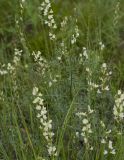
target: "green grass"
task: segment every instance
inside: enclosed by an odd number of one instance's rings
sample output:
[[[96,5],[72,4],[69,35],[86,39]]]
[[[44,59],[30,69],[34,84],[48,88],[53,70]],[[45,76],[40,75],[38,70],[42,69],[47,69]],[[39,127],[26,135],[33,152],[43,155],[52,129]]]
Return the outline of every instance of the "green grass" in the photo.
[[[21,12],[20,1],[10,0],[0,0],[0,72],[7,69],[8,62],[15,67],[13,71],[3,75],[0,74],[0,160],[43,160],[43,158],[46,160],[124,160],[124,139],[123,120],[118,123],[114,118],[113,110],[118,90],[123,90],[124,86],[124,47],[123,43],[124,39],[123,33],[124,23],[124,1],[120,0],[119,10],[117,7],[118,0],[79,0],[51,1],[54,19],[57,25],[57,29],[51,28],[44,23],[44,16],[40,14],[38,8],[43,1],[39,0],[25,0]],[[47,110],[47,116],[48,120],[52,119],[52,130],[55,134],[52,141],[57,150],[58,156],[49,156],[47,149],[47,141],[43,135],[43,129],[39,128],[41,124],[40,120],[36,117],[38,112],[36,109],[36,105],[32,103],[35,97],[31,94],[34,87],[38,87],[39,91],[43,94],[43,103]],[[83,119],[87,119],[91,125],[92,133],[86,133],[89,142],[85,144],[85,140],[81,135],[82,129],[86,124],[81,123]],[[110,153],[103,155],[104,150],[107,149],[109,140],[113,141],[113,146],[116,152],[115,156]],[[81,119],[75,114],[79,112],[88,112],[88,104],[94,112]],[[22,50],[21,56],[16,56],[19,60],[17,64],[13,61],[15,55],[14,48]],[[76,26],[78,26],[79,32],[79,37],[77,36],[75,44],[71,44],[72,36],[76,34],[75,31]],[[97,93],[98,87],[90,89],[89,81],[99,85],[102,89],[100,94]],[[106,76],[102,67],[102,63],[107,63],[106,72],[112,71],[111,77]],[[40,50],[42,60],[36,60],[32,54],[33,50],[37,55]],[[61,23],[65,17],[69,18],[64,28],[61,28]],[[102,139],[110,129],[113,130],[106,136],[106,144],[101,144]],[[52,41],[49,37],[49,32],[55,34],[56,38]],[[83,54],[83,47],[87,48],[88,60]],[[102,50],[100,47],[99,42],[102,42],[106,47]],[[105,123],[105,128],[101,126],[100,120]],[[107,92],[104,87],[108,85],[110,89]],[[91,72],[85,71],[87,67]],[[75,136],[78,131],[80,136]],[[94,150],[89,150],[92,145]],[[121,135],[116,134],[120,131]],[[122,113],[124,113],[124,104]],[[5,67],[1,66],[5,63]],[[103,77],[103,81],[99,78]]]

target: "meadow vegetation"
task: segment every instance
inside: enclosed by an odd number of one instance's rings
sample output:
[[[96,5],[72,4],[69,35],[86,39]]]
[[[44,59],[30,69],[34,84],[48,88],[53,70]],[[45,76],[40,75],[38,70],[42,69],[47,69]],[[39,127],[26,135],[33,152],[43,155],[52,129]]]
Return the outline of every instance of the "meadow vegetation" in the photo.
[[[124,160],[124,0],[42,0],[0,0],[0,160]]]

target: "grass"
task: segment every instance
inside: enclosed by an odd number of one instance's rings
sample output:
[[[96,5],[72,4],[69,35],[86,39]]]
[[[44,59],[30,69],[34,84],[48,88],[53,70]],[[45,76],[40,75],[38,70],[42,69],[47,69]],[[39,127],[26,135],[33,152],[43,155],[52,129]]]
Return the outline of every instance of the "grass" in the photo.
[[[123,150],[124,146],[123,116],[124,112],[124,96],[123,92],[124,84],[124,57],[123,53],[124,49],[123,22],[124,17],[123,13],[124,9],[124,4],[123,0],[118,1],[114,0],[101,1],[97,0],[82,0],[50,1],[53,14],[51,11],[52,18],[48,18],[49,14],[48,12],[45,17],[39,7],[42,3],[48,1],[35,0],[15,1],[1,0],[0,3],[0,92],[0,160],[85,160],[124,160],[124,154]],[[54,137],[49,135],[54,133]],[[56,20],[51,24],[52,20]],[[38,119],[38,112],[40,117]]]

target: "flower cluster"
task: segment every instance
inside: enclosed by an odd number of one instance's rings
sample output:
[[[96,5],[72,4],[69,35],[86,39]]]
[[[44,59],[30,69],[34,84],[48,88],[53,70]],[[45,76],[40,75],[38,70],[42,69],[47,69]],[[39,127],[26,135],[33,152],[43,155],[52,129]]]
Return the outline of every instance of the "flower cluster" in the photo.
[[[23,21],[23,15],[24,5],[23,7],[25,0],[20,0],[20,21]]]
[[[99,43],[99,46],[101,51],[104,50],[105,46],[101,40]]]
[[[16,70],[20,62],[22,53],[22,50],[15,49],[14,57],[12,63],[8,63],[7,66],[7,68],[8,72],[14,76],[15,76],[16,72]]]
[[[15,74],[17,67],[19,64],[22,52],[22,50],[15,49],[14,57],[12,63],[8,63],[7,65],[3,64],[1,67],[0,72],[1,75],[5,75],[9,73],[13,75]]]
[[[68,53],[67,46],[66,46],[64,41],[62,41],[61,43],[60,41],[60,46],[58,50],[57,49],[57,53],[56,58],[58,62],[59,60],[59,63],[63,63],[62,58],[62,57],[67,59]]]
[[[10,63],[9,62],[7,68],[12,76],[13,80],[13,88],[14,92],[18,97],[19,95],[17,89],[17,81],[16,77],[17,71],[17,67],[18,67],[21,60],[22,50],[15,49],[14,57],[13,60],[12,64]]]
[[[17,89],[17,82],[16,75],[18,66],[21,60],[22,50],[19,50],[15,48],[14,57],[12,62],[7,64],[6,66],[5,64],[1,66],[3,67],[2,70],[0,70],[1,71],[0,74],[3,75],[9,74],[12,78],[12,87],[14,92],[13,93],[18,96]]]
[[[34,61],[39,65],[40,71],[43,71],[41,72],[43,76],[45,72],[48,67],[46,59],[42,57],[42,55],[40,51],[36,52],[33,52],[32,54],[34,57]]]
[[[115,96],[115,104],[113,110],[114,117],[117,122],[119,122],[123,120],[124,116],[124,92],[123,94],[121,90],[118,90],[118,92]]]
[[[32,53],[34,60],[38,65],[38,70],[40,73],[41,75],[42,73],[42,77],[45,78],[47,77],[47,81],[46,79],[45,84],[49,84],[47,85],[50,87],[55,83],[57,82],[60,77],[61,76],[57,74],[55,75],[51,74],[51,71],[50,64],[48,64],[46,59],[43,57],[41,52],[39,50],[38,52],[34,52]]]
[[[63,40],[60,45],[61,50],[61,54],[65,56],[66,55],[68,54],[67,47],[64,42]]]
[[[101,144],[102,144],[104,148],[103,153],[105,155],[110,154],[115,155],[116,153],[116,151],[114,147],[113,146],[113,141],[111,140],[112,138],[111,139],[112,135],[112,131],[113,130],[109,129],[110,130],[106,129],[106,126],[104,122],[102,121],[100,121],[100,123],[102,130],[102,135],[103,135],[101,140]]]
[[[77,24],[75,28],[75,33],[72,35],[71,40],[71,44],[75,44],[77,40],[77,39],[79,36],[79,30]]]
[[[86,59],[90,58],[88,56],[88,51],[86,47],[83,47],[83,55]]]
[[[91,91],[94,89],[98,89],[99,88],[99,84],[97,84],[94,82],[93,81],[93,72],[91,66],[89,65],[90,57],[88,54],[88,49],[85,47],[83,47],[83,53],[80,54],[80,64],[83,60],[84,57],[85,59],[86,65],[85,63],[86,67],[85,65],[86,69],[85,67],[87,75],[87,76],[86,80],[87,79],[88,86],[88,90],[92,90]]]
[[[13,63],[15,67],[17,67],[20,61],[21,56],[22,54],[22,50],[15,49],[15,55],[14,53]]]
[[[110,89],[109,84],[108,86],[109,82],[108,84],[111,75],[112,73],[110,70],[108,73],[107,64],[105,63],[104,62],[101,66],[101,71],[100,69],[101,74],[100,72],[101,76],[99,78],[100,82],[97,83],[97,84],[90,81],[88,84],[90,85],[92,89],[95,88],[97,89],[97,93],[102,93],[102,91],[109,91]],[[92,74],[90,70],[91,69],[87,69],[87,70],[90,74],[91,75]]]
[[[107,155],[109,153],[115,155],[116,153],[115,149],[113,147],[113,143],[110,139],[108,142],[108,150],[105,149],[104,151],[104,155]],[[102,143],[106,143],[106,141],[102,140]]]
[[[43,16],[44,22],[50,29],[49,35],[50,39],[51,40],[57,39],[56,38],[56,36],[53,32],[53,30],[57,28],[57,26],[54,19],[53,15],[53,11],[51,7],[51,3],[50,0],[44,0],[46,1],[42,2],[41,6],[39,8],[40,11]]]
[[[111,71],[108,71],[108,68],[106,63],[100,64],[99,57],[99,56],[97,57],[99,66],[100,66],[100,70],[96,72],[99,73],[99,77],[97,78],[97,82],[94,82],[94,70],[93,70],[91,65],[90,67],[90,62],[92,58],[92,55],[90,54],[88,54],[88,49],[85,47],[83,47],[83,52],[79,54],[79,62],[81,65],[83,61],[85,63],[83,63],[84,65],[86,70],[87,76],[87,81],[89,90],[91,90],[91,91],[95,89],[97,90],[97,93],[102,93],[102,91],[108,91],[110,90],[109,85],[110,75],[111,77],[112,73]],[[101,46],[103,50],[104,46],[102,43],[102,42],[98,45],[102,45]]]
[[[120,1],[117,1],[117,3],[115,7],[114,15],[113,22],[113,23],[115,27],[118,23],[120,16],[119,18],[120,5]]]
[[[28,49],[27,45],[26,44],[26,40],[24,35],[23,28],[20,26],[23,26],[24,20],[23,16],[24,18],[23,14],[24,16],[24,10],[25,6],[26,2],[25,4],[26,0],[18,0],[20,1],[19,4],[19,8],[20,6],[19,11],[20,11],[19,18],[18,16],[15,20],[15,22],[19,35],[19,37],[25,50],[28,52],[29,52]]]
[[[8,74],[8,72],[6,68],[5,64],[2,64],[0,70],[0,75],[4,75]]]
[[[61,23],[61,30],[64,30],[68,22],[68,17],[65,17]]]
[[[55,156],[57,155],[56,148],[53,144],[53,138],[54,134],[52,130],[52,120],[48,119],[47,113],[48,115],[46,107],[44,106],[44,102],[42,94],[40,93],[37,87],[34,87],[33,90],[32,94],[33,94],[34,97],[35,95],[35,99],[33,100],[33,104],[37,105],[36,106],[36,110],[38,111],[37,117],[40,121],[40,128],[43,132],[43,135],[47,142],[47,149],[50,156]]]
[[[84,57],[87,61],[88,59],[88,52],[86,48],[87,47],[83,47],[83,52],[79,54],[79,63],[82,64]]]
[[[60,79],[61,76],[59,75],[53,75],[55,76],[51,75],[50,74],[49,83],[48,84],[50,88],[54,83],[57,83],[58,79]]]
[[[102,74],[100,78],[100,82],[101,81],[99,93],[102,91],[109,91],[110,89],[108,85],[109,80],[111,75],[112,75],[112,73],[110,70],[108,73],[107,64],[105,63],[103,63],[101,67],[101,74]],[[100,92],[100,90],[101,90],[101,91]]]
[[[111,139],[110,141],[110,136],[112,131],[110,130],[106,131],[105,132],[104,138],[101,139],[101,144],[105,146],[104,153],[104,155],[106,155],[110,153],[111,154],[115,155],[116,153],[114,146],[113,148],[113,143]],[[104,125],[104,129],[105,131],[105,127]]]
[[[75,114],[82,120],[82,130],[80,135],[83,137],[84,141],[85,145],[86,143],[87,148],[91,149],[92,148],[94,147],[90,146],[90,140],[89,140],[91,136],[92,132],[90,120],[90,116],[94,111],[94,109],[93,111],[89,105],[88,107],[88,111],[86,112],[79,112]]]

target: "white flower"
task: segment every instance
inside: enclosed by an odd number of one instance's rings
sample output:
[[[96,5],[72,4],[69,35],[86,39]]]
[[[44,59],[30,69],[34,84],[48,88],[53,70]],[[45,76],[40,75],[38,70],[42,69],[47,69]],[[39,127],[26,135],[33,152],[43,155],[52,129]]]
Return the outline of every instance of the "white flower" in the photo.
[[[49,0],[45,0],[46,4],[47,3],[51,2]]]
[[[108,151],[106,150],[104,150],[104,155],[107,155],[108,153]]]
[[[41,114],[41,116],[45,115],[47,112],[46,107],[43,107],[40,114]]]
[[[103,121],[100,121],[101,126],[104,128],[105,128],[105,125]]]
[[[52,19],[53,17],[53,15],[48,15],[48,19]]]
[[[49,85],[50,88],[52,86],[52,82],[50,80]]]
[[[53,132],[49,132],[50,139],[51,138],[55,135]]]
[[[61,60],[61,57],[57,57],[58,60]]]
[[[76,132],[76,137],[79,137],[79,132]]]
[[[88,106],[88,110],[91,115],[94,111],[94,109],[93,111],[89,105]]]
[[[83,121],[83,124],[88,124],[88,120],[87,119],[83,119],[82,123]]]
[[[80,52],[79,57],[82,57],[82,53],[81,54]]]
[[[113,149],[110,153],[114,155],[116,154],[115,149]]]
[[[37,105],[36,108],[36,110],[41,110],[41,106],[39,105]]]
[[[111,71],[107,74],[112,75],[112,71]]]
[[[109,149],[113,149],[112,143],[113,142],[109,140],[109,146],[108,144]]]
[[[48,122],[43,124],[44,126],[44,131],[48,132],[50,128],[51,130],[52,128],[52,124]]]
[[[0,70],[0,74],[3,75],[5,75],[9,72],[6,70]]]
[[[88,115],[84,112],[79,112],[75,114],[79,117],[83,116],[87,116]]]
[[[57,79],[53,79],[53,82],[56,83],[57,81]]]
[[[34,87],[32,93],[33,95],[37,95],[38,91],[38,88],[36,87]]]
[[[106,142],[105,139],[102,139],[101,142],[103,144],[107,143]]]
[[[39,103],[41,105],[43,105],[43,99],[40,98]]]
[[[124,117],[124,113],[120,113],[119,116],[122,120]]]
[[[88,129],[87,128],[85,125],[82,129],[83,133],[84,132]],[[84,133],[83,134],[84,136]]]
[[[91,146],[90,148],[91,152],[93,150],[93,146]]]
[[[88,72],[91,70],[87,67],[86,70]]]
[[[104,89],[104,90],[109,91],[109,86],[106,86]]]
[[[33,102],[34,104],[39,103],[41,99],[39,98],[41,97],[36,97]]]
[[[101,93],[100,89],[98,89],[97,92],[99,95]]]
[[[87,144],[88,142],[88,140],[85,136],[84,141],[84,143]]]
[[[87,60],[88,58],[87,50],[84,46],[83,48],[83,55]]]
[[[52,155],[54,151],[55,152],[56,151],[56,147],[54,146],[50,146],[49,148],[48,146],[48,151],[49,155]]]
[[[42,97],[42,94],[40,93],[37,95],[40,97]]]
[[[106,134],[110,134],[112,132],[111,129],[107,131],[106,130]]]
[[[122,92],[120,91],[122,90],[118,90],[118,95],[121,95]]]
[[[103,68],[107,68],[107,64],[105,63],[103,63],[102,66]]]
[[[38,118],[42,117],[41,116],[38,112],[37,117]]]

